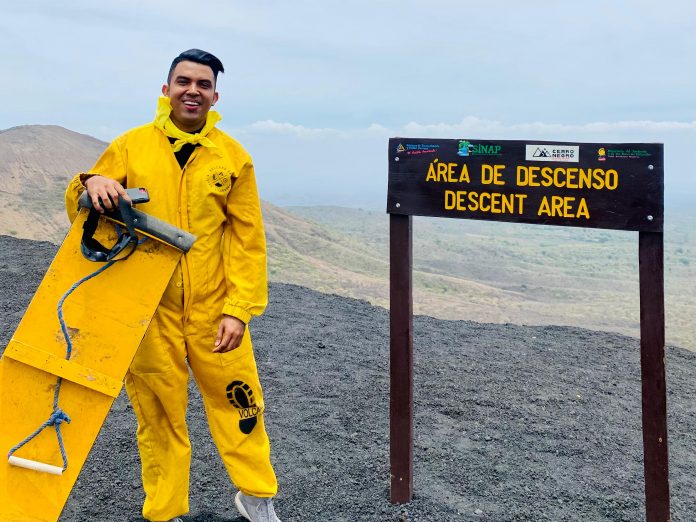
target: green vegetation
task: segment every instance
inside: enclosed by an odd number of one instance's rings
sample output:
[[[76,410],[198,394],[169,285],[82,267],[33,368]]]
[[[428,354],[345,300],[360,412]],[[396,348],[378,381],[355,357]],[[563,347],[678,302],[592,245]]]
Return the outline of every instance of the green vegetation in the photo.
[[[638,233],[631,232],[414,217],[414,312],[448,319],[467,319],[485,322],[571,325],[639,336]],[[388,306],[389,217],[384,213],[333,207],[292,207],[283,210],[313,222],[320,233],[293,236],[288,232],[284,248],[292,249],[302,261],[289,269],[283,261],[269,256],[273,280],[291,282],[344,295],[366,299],[375,304]],[[666,335],[668,342],[696,350],[696,335],[691,320],[696,312],[696,269],[691,261],[696,253],[696,236],[693,216],[667,216],[665,230]]]

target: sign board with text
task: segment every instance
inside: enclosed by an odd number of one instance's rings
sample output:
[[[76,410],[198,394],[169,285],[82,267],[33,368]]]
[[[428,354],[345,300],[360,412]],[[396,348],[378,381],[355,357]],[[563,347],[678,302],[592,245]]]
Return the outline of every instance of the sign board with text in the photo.
[[[662,144],[628,143],[571,143],[567,142],[453,139],[391,138],[389,142],[387,211],[390,215],[390,497],[392,503],[411,502],[413,494],[414,373],[413,368],[413,263],[412,216],[430,216],[637,231],[640,298],[641,388],[646,522],[664,522],[670,519],[665,363],[664,256],[664,169]]]
[[[389,169],[387,213],[394,214],[445,217],[652,232],[662,232],[664,220],[664,182],[663,145],[654,143],[588,143],[566,142],[456,139],[390,138],[389,143]]]

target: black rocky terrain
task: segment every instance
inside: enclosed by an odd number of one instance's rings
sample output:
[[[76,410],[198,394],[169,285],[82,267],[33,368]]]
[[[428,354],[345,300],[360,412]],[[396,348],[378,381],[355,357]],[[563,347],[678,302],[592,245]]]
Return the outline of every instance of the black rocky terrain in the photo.
[[[297,286],[272,284],[267,312],[251,324],[266,400],[266,418],[280,489],[275,505],[282,521],[644,521],[639,340],[619,335],[565,327],[535,327],[438,320],[427,317],[415,318],[415,499],[408,506],[388,504],[389,469],[388,406],[388,312],[362,301],[322,294]],[[60,519],[64,521],[138,521],[142,497],[133,411],[123,393],[116,401]],[[677,347],[667,347],[670,468],[673,522],[696,521],[696,354]],[[234,492],[211,441],[197,390],[191,383],[189,423],[194,455],[191,477],[191,511],[185,521],[242,522],[231,501]],[[0,350],[7,343],[57,247],[50,244],[0,236]]]

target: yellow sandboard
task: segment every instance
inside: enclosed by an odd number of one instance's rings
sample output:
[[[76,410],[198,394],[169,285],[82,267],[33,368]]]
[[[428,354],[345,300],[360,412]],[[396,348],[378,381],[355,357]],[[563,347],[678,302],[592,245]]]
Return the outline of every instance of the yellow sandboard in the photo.
[[[18,327],[0,359],[0,521],[57,521],[74,484],[113,402],[120,392],[124,377],[164,291],[182,254],[182,250],[150,236],[127,259],[117,262],[100,274],[80,285],[66,300],[63,306],[63,316],[73,344],[71,359],[66,361],[66,345],[57,314],[58,302],[74,283],[99,269],[103,264],[86,260],[80,251],[81,231],[89,211],[82,209],[44,277]],[[62,377],[59,395],[59,406],[72,420],[59,425],[69,466],[64,471],[55,428],[49,425],[37,436],[13,454],[14,463],[44,468],[40,471],[9,464],[7,453],[43,424],[52,414],[57,377]],[[115,224],[101,217],[95,238],[104,244],[113,244],[117,238]],[[176,243],[188,243],[182,249],[187,250],[195,238],[170,226],[175,231]],[[148,220],[146,215],[139,213],[141,223]]]

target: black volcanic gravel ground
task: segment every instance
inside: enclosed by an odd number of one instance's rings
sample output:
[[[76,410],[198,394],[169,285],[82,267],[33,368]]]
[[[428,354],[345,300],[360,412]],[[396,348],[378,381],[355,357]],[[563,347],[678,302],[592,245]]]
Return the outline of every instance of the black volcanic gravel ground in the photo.
[[[282,521],[644,521],[639,349],[638,340],[624,336],[567,327],[532,327],[438,320],[426,317],[415,318],[415,498],[410,505],[393,506],[388,503],[388,313],[363,301],[322,294],[292,285],[272,284],[268,311],[251,323],[266,400],[266,419],[281,490],[275,503]],[[117,399],[64,511],[61,521],[138,521],[142,497],[133,413],[124,394]],[[667,355],[671,494],[673,522],[696,522],[696,354],[670,346]],[[191,384],[190,430],[194,453],[191,478],[191,511],[185,521],[242,522],[232,503],[233,492],[210,438],[197,389]],[[55,245],[0,236],[0,348],[7,343],[54,253]]]

